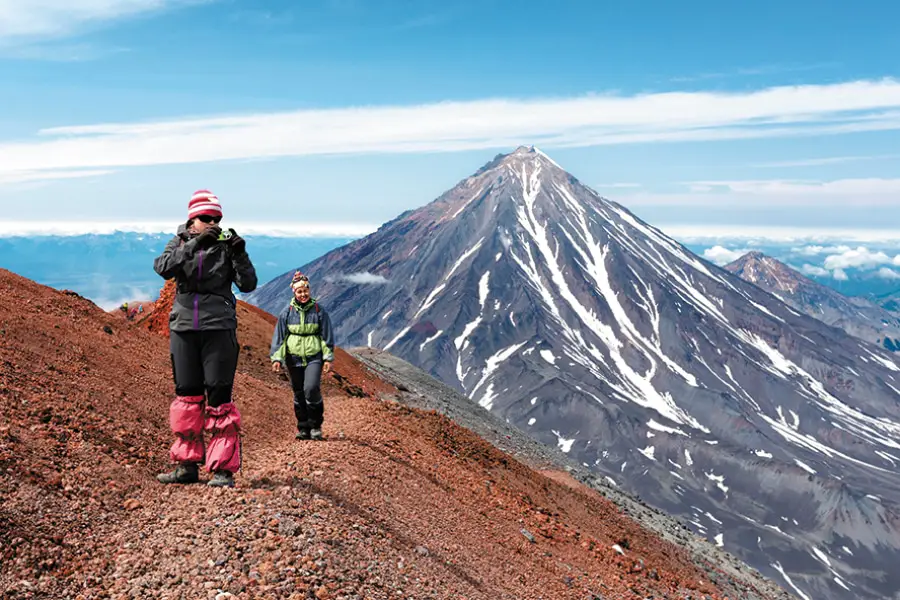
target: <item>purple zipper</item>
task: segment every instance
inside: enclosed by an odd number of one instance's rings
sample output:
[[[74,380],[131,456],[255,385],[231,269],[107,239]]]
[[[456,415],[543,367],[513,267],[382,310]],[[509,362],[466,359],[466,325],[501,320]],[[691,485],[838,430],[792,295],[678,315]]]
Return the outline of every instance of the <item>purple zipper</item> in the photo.
[[[199,293],[195,293],[193,311],[193,324],[195,330],[199,329]],[[198,275],[197,280],[198,284],[202,278],[203,266],[203,250],[200,250],[198,257]]]

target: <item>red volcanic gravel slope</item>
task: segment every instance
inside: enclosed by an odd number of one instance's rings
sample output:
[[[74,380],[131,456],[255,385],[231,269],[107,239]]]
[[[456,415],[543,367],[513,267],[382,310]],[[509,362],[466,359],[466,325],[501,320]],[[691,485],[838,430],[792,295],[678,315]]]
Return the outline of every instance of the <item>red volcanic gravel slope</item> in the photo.
[[[530,469],[444,417],[379,399],[391,389],[343,351],[338,351],[334,375],[326,378],[325,442],[294,441],[290,391],[285,380],[269,371],[267,355],[274,317],[242,304],[239,337],[243,351],[234,395],[244,417],[244,465],[234,489],[214,490],[201,485],[171,487],[158,484],[154,474],[167,468],[168,406],[173,393],[167,339],[139,324],[126,322],[74,294],[55,291],[0,269],[0,598],[118,598],[456,599],[724,598],[683,551],[645,531],[607,500],[587,488]]]

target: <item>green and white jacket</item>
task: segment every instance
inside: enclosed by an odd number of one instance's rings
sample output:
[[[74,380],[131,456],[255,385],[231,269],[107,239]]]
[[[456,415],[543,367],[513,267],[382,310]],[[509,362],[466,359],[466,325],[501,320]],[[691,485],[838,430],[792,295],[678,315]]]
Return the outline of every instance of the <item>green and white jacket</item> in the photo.
[[[293,366],[304,366],[314,360],[334,361],[334,346],[333,331],[328,313],[312,298],[302,306],[293,297],[291,302],[280,314],[273,334],[270,352],[271,361]]]

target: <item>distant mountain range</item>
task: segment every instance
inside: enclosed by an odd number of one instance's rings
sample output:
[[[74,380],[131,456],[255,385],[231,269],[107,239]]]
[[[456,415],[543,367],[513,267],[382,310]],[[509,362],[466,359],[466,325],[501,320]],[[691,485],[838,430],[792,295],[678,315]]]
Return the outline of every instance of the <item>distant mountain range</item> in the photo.
[[[113,233],[97,233],[73,235],[20,235],[0,232],[0,266],[57,289],[70,289],[106,308],[115,306],[126,300],[147,299],[155,297],[161,282],[152,269],[152,257],[163,248],[170,234],[122,231]],[[268,281],[289,269],[309,262],[331,250],[351,242],[360,236],[345,237],[303,236],[285,231],[275,235],[247,235],[251,255],[263,281]],[[846,269],[847,280],[810,276],[812,280],[846,295],[857,295],[875,300],[879,298],[890,299],[897,292],[898,284],[874,277],[871,272]],[[820,256],[816,260],[796,254],[796,248],[788,244],[774,244],[760,247],[764,253],[798,269],[811,260],[820,263],[824,257]],[[689,239],[683,245],[699,255],[709,252],[713,243]]]
[[[892,313],[900,315],[900,291],[879,296],[873,299],[872,301],[882,308]]]
[[[865,299],[845,296],[808,278],[780,261],[758,252],[751,252],[724,267],[731,272],[767,291],[798,310],[855,336],[882,346],[891,351],[900,351],[900,316],[891,313],[885,308]]]
[[[704,260],[619,205],[602,198],[537,149],[526,147],[498,157],[431,203],[388,222],[376,232],[301,266],[334,318],[340,344],[376,346],[405,359],[468,395],[472,400],[683,521],[806,599],[887,598],[900,589],[900,473],[900,368],[891,353],[799,312],[764,290]],[[288,272],[248,296],[247,300],[275,312],[289,300]]]
[[[172,234],[153,234],[130,232],[61,236],[38,235],[0,237],[0,266],[42,284],[59,289],[68,289],[90,299],[103,308],[113,308],[125,301],[155,299],[163,282],[153,270],[153,259],[164,247],[176,230],[173,224]],[[311,260],[334,248],[344,245],[353,239],[348,237],[332,238],[317,237],[293,238],[266,236],[246,236],[250,253],[261,281],[266,281],[280,274],[293,265]]]

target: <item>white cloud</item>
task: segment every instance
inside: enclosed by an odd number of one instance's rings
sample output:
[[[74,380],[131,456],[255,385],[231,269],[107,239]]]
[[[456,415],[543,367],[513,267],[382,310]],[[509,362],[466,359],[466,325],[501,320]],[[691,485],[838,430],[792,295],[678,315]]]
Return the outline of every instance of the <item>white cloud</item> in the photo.
[[[832,273],[825,268],[808,264],[804,264],[800,270],[803,274],[810,276],[814,276],[821,277],[828,276]]]
[[[125,18],[158,11],[174,6],[197,2],[199,0],[0,0],[0,42],[13,38],[54,37],[67,34],[88,25]]]
[[[900,266],[900,255],[892,258],[882,251],[874,252],[865,247],[861,246],[855,249],[851,249],[839,254],[830,255],[825,258],[824,267],[829,270],[853,268],[870,269],[883,265],[894,264]]]
[[[746,180],[705,181],[682,182],[687,191],[664,193],[639,192],[620,196],[614,199],[629,206],[721,206],[725,205],[744,206],[748,205],[777,207],[798,206],[807,208],[877,206],[900,206],[900,178],[849,178],[830,181]]]
[[[488,99],[409,106],[370,106],[128,123],[112,123],[44,129],[34,140],[0,143],[0,173],[69,169],[91,169],[322,154],[391,153],[511,148],[527,142],[552,147],[795,136],[900,129],[900,80],[885,79],[821,85],[776,87],[738,93],[710,92],[669,92],[631,96],[595,95],[571,98]],[[893,180],[855,180],[853,190],[864,184],[880,191],[897,189]],[[148,6],[147,2],[130,1],[125,6]],[[772,192],[771,186],[761,191],[758,183],[750,192]]]
[[[836,67],[839,63],[825,62],[802,65],[772,64],[738,68],[731,71],[713,72],[700,73],[693,75],[672,77],[670,81],[684,82],[737,77],[743,77],[755,75],[767,75],[824,69]]]
[[[643,185],[639,183],[625,182],[615,182],[617,183],[600,184],[596,184],[591,187],[598,189],[616,189],[635,188],[639,188]]]
[[[750,249],[745,249],[731,250],[718,245],[704,250],[703,255],[706,259],[720,266],[733,262],[750,251]]]
[[[326,281],[346,281],[350,283],[365,285],[368,284],[385,284],[389,282],[385,277],[367,272],[359,272],[353,273],[325,277]]]
[[[729,192],[759,195],[802,196],[808,195],[818,197],[825,195],[869,194],[894,194],[900,191],[900,179],[866,178],[864,179],[844,179],[825,182],[813,181],[765,180],[709,181],[692,182],[688,184],[692,190],[696,190],[698,185],[710,190],[721,189]]]
[[[90,234],[111,234],[117,232],[131,232],[149,234],[164,234],[173,235],[179,223],[175,222],[107,222],[99,221],[89,222],[67,221],[16,221],[0,220],[0,237],[35,236],[70,236]],[[298,223],[275,222],[271,223],[259,223],[228,220],[221,223],[225,227],[232,227],[243,236],[255,235],[275,237],[362,237],[378,230],[378,224],[355,223],[351,222],[323,223],[308,222]]]
[[[900,272],[898,272],[886,267],[882,267],[877,273],[879,277],[884,279],[893,280],[900,279]]]
[[[888,265],[900,267],[900,254],[893,257],[882,251],[873,251],[864,246],[860,246],[854,249],[844,246],[840,246],[829,248],[818,246],[811,246],[806,249],[807,255],[812,256],[827,250],[837,250],[837,252],[827,256],[822,267],[806,264],[800,269],[804,274],[812,276],[826,276],[830,274],[835,280],[844,281],[849,280],[847,269],[869,270],[881,267],[877,272],[877,276],[886,279],[900,279],[900,274],[884,265]],[[793,251],[798,251],[795,247]]]
[[[845,253],[852,249],[848,246],[832,246],[810,245],[808,246],[791,248],[792,253],[804,256],[817,256],[823,254]]]
[[[900,158],[899,154],[891,154],[887,155],[842,156],[834,157],[826,157],[773,162],[751,164],[750,167],[765,168],[787,168],[809,166],[819,166],[852,162],[883,160],[894,159]]]
[[[843,251],[851,249],[843,244],[847,242],[862,243],[895,243],[898,238],[897,230],[888,229],[852,229],[809,227],[757,226],[726,225],[716,224],[674,224],[656,223],[655,226],[683,243],[712,244],[741,243],[748,246],[759,246],[762,242],[789,243],[795,245],[804,243],[815,244],[834,244]]]
[[[23,171],[6,173],[0,172],[0,185],[53,180],[62,179],[83,178],[96,177],[110,174],[115,172],[113,170],[103,169],[90,169],[88,170],[65,170],[43,171]]]

